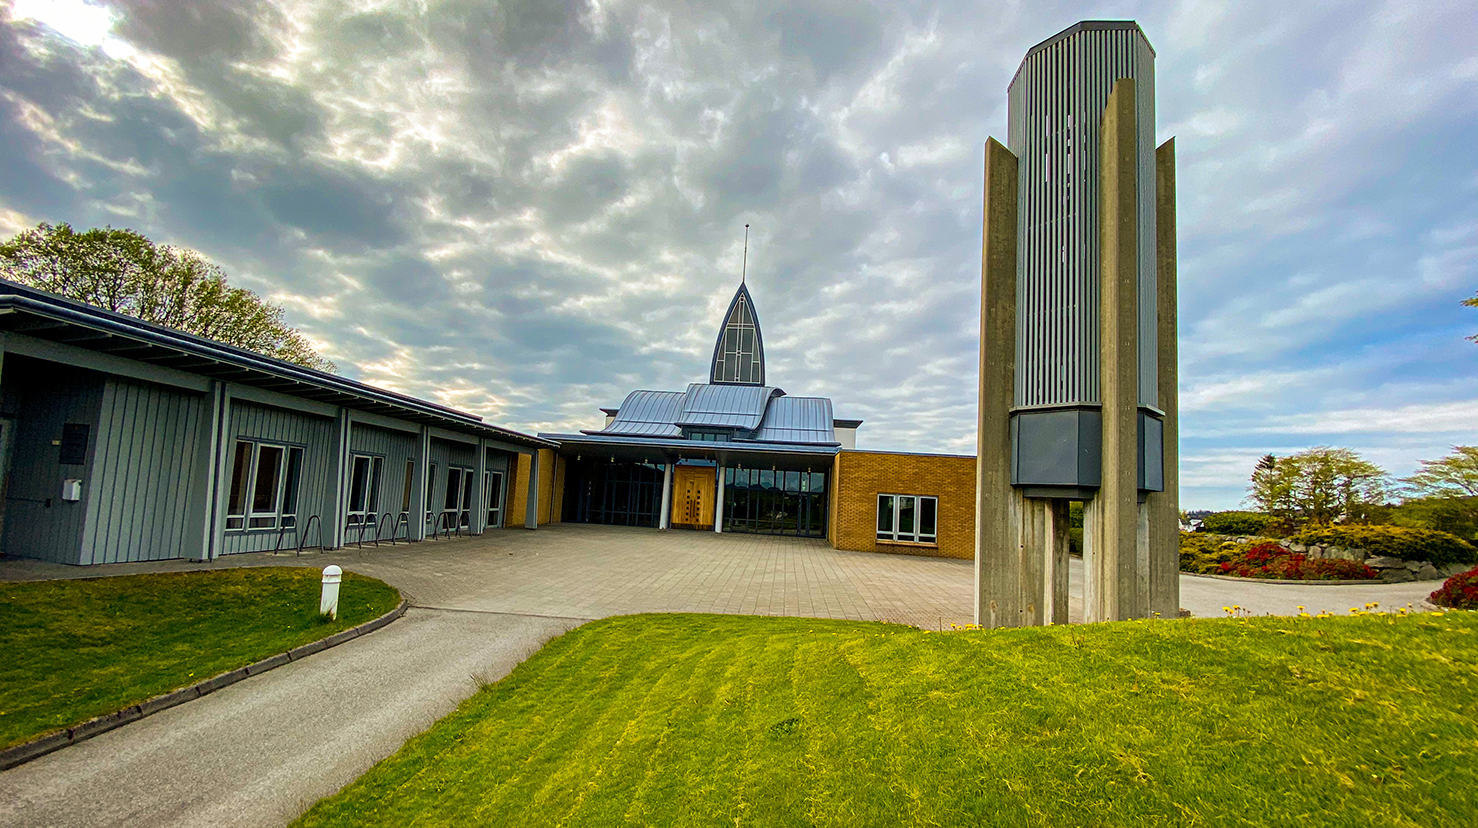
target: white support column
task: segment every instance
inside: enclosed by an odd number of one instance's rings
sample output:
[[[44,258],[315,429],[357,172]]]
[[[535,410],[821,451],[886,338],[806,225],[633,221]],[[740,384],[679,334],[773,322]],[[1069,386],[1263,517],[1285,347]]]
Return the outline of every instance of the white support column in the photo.
[[[209,541],[207,551],[209,560],[216,560],[222,553],[224,545],[225,521],[230,485],[231,464],[234,453],[233,400],[228,384],[222,383],[220,390],[220,434],[215,465],[216,490],[213,494],[214,519],[211,524]]]
[[[477,445],[477,457],[475,477],[473,484],[472,513],[469,517],[469,530],[474,534],[481,534],[486,530],[487,506],[487,496],[485,484],[487,475],[486,448],[485,439],[479,438]]]
[[[205,394],[197,427],[196,449],[195,484],[188,496],[188,520],[198,533],[199,547],[191,559],[202,561],[211,560],[217,522],[223,519],[216,508],[218,489],[221,485],[218,473],[221,455],[225,452],[223,445],[223,423],[225,384],[219,381],[212,381],[210,390]]]
[[[344,544],[347,495],[347,466],[349,454],[351,423],[350,411],[341,408],[336,419],[335,472],[331,503],[321,519],[326,540],[324,548],[329,549],[341,548]]]
[[[413,487],[411,502],[411,512],[408,518],[408,535],[411,540],[420,541],[426,538],[426,522],[425,515],[427,510],[426,495],[429,472],[429,450],[430,434],[429,427],[423,426],[417,440]]]
[[[669,460],[664,465],[664,472],[663,485],[659,518],[659,529],[670,529],[671,491],[674,464]]]
[[[537,529],[539,486],[539,451],[536,447],[530,453],[530,470],[526,503],[525,529]]]
[[[717,471],[717,491],[715,507],[714,528],[714,533],[721,533],[722,529],[725,488],[724,470],[722,458],[720,458],[716,467]]]

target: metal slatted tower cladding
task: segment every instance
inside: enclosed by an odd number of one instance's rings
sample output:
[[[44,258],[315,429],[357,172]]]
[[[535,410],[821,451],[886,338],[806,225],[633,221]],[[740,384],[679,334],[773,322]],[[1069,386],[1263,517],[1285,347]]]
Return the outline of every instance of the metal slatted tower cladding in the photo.
[[[985,154],[976,542],[976,621],[989,627],[1060,623],[1067,619],[1067,514],[1070,501],[1084,502],[1084,619],[1090,621],[1175,615],[1178,611],[1178,524],[1174,141],[1154,146],[1154,50],[1136,22],[1085,20],[1029,49],[1008,89],[1008,147],[989,139]]]

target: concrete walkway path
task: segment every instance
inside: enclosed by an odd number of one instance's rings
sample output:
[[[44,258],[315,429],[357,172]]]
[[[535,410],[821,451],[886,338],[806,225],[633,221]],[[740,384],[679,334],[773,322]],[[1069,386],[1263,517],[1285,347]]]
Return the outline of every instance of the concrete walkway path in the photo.
[[[553,637],[579,624],[583,620],[415,609],[382,630],[229,687],[0,774],[0,826],[281,826],[291,821],[319,799],[337,791],[453,709],[483,682],[496,681]]]

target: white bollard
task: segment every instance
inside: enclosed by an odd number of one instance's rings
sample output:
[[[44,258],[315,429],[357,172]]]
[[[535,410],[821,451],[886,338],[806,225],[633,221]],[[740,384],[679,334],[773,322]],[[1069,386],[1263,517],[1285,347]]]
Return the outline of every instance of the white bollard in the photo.
[[[319,611],[321,615],[325,614],[337,620],[338,603],[340,584],[342,577],[342,569],[336,565],[331,565],[323,569],[321,598]]]

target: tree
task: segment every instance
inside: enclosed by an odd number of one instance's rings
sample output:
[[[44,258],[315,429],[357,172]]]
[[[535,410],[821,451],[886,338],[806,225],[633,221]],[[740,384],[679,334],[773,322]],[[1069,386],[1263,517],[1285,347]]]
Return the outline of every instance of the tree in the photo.
[[[0,244],[0,276],[31,287],[310,368],[334,372],[335,366],[316,352],[307,339],[283,321],[284,309],[267,302],[252,291],[231,287],[222,269],[192,251],[170,246],[158,246],[134,230],[106,228],[76,232],[67,224],[42,224]]]
[[[1281,458],[1270,455],[1263,457],[1254,470],[1247,497],[1265,512],[1280,517],[1322,524],[1367,521],[1374,510],[1389,497],[1385,471],[1362,458],[1350,449],[1321,446]]]
[[[1438,460],[1420,460],[1420,468],[1410,476],[1401,480],[1409,502],[1420,500],[1436,501],[1440,510],[1454,512],[1470,524],[1478,521],[1478,446],[1454,446],[1452,453]]]

